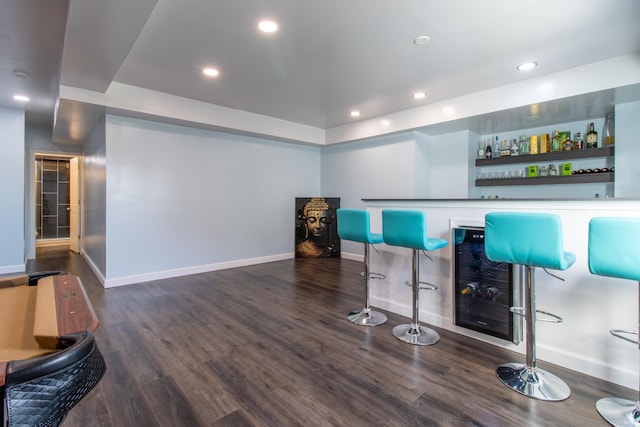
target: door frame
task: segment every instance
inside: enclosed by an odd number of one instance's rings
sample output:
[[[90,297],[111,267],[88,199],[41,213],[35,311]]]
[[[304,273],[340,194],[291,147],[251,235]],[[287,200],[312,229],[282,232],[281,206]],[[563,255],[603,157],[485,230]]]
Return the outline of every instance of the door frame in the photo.
[[[36,248],[37,244],[36,239],[35,218],[36,220],[36,173],[35,162],[36,156],[42,156],[50,158],[56,158],[67,159],[78,158],[78,207],[78,230],[80,235],[79,242],[79,252],[82,248],[81,229],[82,231],[82,175],[81,171],[82,167],[82,155],[79,153],[69,153],[51,152],[44,150],[35,150],[31,149],[29,153],[26,171],[28,183],[27,200],[25,208],[25,225],[26,259],[36,259]]]

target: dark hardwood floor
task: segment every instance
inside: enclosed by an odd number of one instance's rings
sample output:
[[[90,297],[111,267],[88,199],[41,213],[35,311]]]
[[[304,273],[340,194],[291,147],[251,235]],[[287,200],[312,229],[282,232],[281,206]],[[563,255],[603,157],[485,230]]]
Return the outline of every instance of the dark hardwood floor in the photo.
[[[70,412],[63,426],[410,426],[606,426],[593,405],[600,397],[613,396],[636,399],[634,391],[540,361],[539,365],[562,377],[572,389],[572,396],[564,402],[543,402],[521,396],[499,383],[494,370],[501,362],[522,361],[524,356],[440,329],[441,341],[430,347],[417,347],[400,342],[390,334],[393,326],[408,320],[389,312],[387,324],[370,328],[353,325],[345,317],[348,312],[362,306],[361,264],[350,260],[289,260],[108,289],[103,289],[81,256],[51,247],[38,252],[38,259],[28,262],[28,271],[65,269],[81,277],[101,323],[96,335],[109,369],[97,387]]]

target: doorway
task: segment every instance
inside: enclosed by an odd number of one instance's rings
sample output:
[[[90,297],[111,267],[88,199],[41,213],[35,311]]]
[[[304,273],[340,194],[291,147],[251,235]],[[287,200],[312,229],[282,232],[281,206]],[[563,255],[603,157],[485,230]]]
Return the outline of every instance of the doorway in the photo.
[[[36,247],[65,245],[75,252],[79,252],[79,183],[78,158],[74,157],[39,154],[35,154],[34,173],[35,194],[34,199],[34,230]]]

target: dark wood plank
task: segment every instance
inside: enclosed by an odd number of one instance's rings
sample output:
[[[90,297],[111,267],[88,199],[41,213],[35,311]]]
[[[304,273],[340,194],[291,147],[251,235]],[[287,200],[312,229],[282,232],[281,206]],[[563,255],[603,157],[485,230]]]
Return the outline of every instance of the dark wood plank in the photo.
[[[104,290],[81,257],[72,253],[45,254],[30,263],[29,269],[64,269],[80,276],[101,324],[95,337],[107,360],[108,372],[95,390],[72,410],[63,426],[83,426],[95,416],[97,425],[174,425],[243,426],[283,425],[300,426],[357,425],[394,426],[420,425],[491,426],[607,426],[594,409],[597,399],[611,395],[635,400],[637,392],[583,374],[539,361],[539,365],[566,380],[573,391],[566,402],[543,402],[521,396],[499,382],[494,371],[501,362],[523,360],[525,356],[437,328],[442,340],[432,347],[416,347],[399,342],[390,332],[393,326],[408,320],[390,312],[387,324],[371,328],[357,327],[346,320],[347,313],[362,306],[361,263],[337,259],[283,261],[157,281]]]
[[[69,274],[50,276],[53,281],[56,309],[59,337],[71,333],[86,330],[96,331],[99,323],[91,303],[83,287],[80,279],[75,276]]]

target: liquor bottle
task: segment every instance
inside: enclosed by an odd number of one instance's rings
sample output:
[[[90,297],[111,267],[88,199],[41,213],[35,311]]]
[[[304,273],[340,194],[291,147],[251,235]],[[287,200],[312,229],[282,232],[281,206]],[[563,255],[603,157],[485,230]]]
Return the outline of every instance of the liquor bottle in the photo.
[[[559,132],[560,131],[556,130],[552,138],[551,143],[551,147],[550,152],[556,152],[561,151],[561,147],[560,149],[561,144]]]
[[[491,159],[492,157],[492,149],[491,144],[489,139],[485,150],[485,156],[487,159]]]
[[[470,282],[465,285],[465,288],[461,290],[461,294],[464,295],[471,295],[473,296],[478,289],[478,283],[476,282]]]
[[[541,153],[545,153],[549,152],[549,134],[542,134],[541,137],[541,141],[539,149],[540,154]]]
[[[580,132],[577,132],[574,140],[574,144],[573,149],[575,150],[579,150],[584,148],[584,145],[582,137]]]
[[[517,140],[513,138],[512,143],[510,148],[511,152],[510,155],[513,156],[517,156],[519,155],[520,147]]]
[[[485,155],[483,146],[483,142],[481,140],[478,144],[478,148],[477,155],[478,159],[480,159],[484,158]]]
[[[536,135],[531,135],[530,137],[529,146],[530,148],[529,153],[532,154],[538,154],[538,136]]]
[[[567,151],[571,151],[573,148],[574,143],[568,137],[564,142],[564,150]]]
[[[499,158],[500,156],[500,145],[498,136],[496,136],[493,148],[493,157],[495,158]]]
[[[510,147],[508,144],[506,139],[504,139],[502,145],[500,149],[500,157],[503,157],[510,156],[511,152]]]
[[[587,132],[586,139],[586,144],[587,148],[597,148],[598,135],[594,128],[594,124],[592,121],[589,126],[589,131]]]
[[[527,137],[524,133],[520,138],[520,154],[526,154],[530,153],[530,148]]]
[[[615,119],[614,112],[612,111],[606,115],[602,133],[602,138],[601,147],[609,147],[615,145],[615,136],[614,138],[615,130]]]

